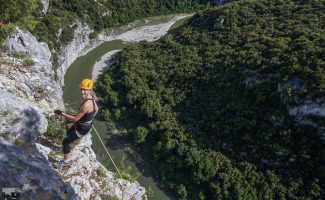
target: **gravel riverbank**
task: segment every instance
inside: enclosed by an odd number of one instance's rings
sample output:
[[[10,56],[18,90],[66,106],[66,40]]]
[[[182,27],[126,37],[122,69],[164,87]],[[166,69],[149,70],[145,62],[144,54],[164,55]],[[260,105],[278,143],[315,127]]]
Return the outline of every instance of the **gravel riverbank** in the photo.
[[[93,45],[97,46],[105,41],[120,40],[127,42],[137,42],[145,40],[151,42],[159,39],[165,35],[173,24],[179,20],[194,15],[192,14],[182,14],[176,16],[169,21],[157,24],[149,25],[145,25],[140,27],[136,27],[117,35],[111,33],[99,34],[97,41]],[[95,82],[99,75],[103,73],[110,65],[109,59],[116,53],[120,50],[116,50],[108,52],[102,56],[101,60],[95,63],[92,74],[92,78]],[[90,50],[88,48],[87,52]],[[92,49],[94,48],[89,48]]]

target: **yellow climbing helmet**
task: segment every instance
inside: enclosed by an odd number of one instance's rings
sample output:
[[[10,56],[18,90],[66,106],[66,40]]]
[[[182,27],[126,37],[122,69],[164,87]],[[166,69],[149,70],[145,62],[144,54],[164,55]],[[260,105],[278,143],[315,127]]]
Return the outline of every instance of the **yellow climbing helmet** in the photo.
[[[93,81],[89,79],[83,79],[80,84],[81,85],[79,85],[81,89],[90,90],[94,89],[93,88]]]

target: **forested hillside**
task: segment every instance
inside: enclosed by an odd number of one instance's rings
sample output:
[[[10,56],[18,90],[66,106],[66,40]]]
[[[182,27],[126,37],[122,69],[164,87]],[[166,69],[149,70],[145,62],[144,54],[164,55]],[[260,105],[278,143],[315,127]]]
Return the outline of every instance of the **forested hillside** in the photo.
[[[0,0],[1,5],[0,12],[0,45],[9,33],[12,32],[14,26],[18,25],[27,29],[35,34],[41,40],[49,44],[50,48],[59,51],[61,47],[65,45],[72,40],[75,26],[72,26],[78,21],[84,22],[90,26],[94,31],[90,37],[94,37],[99,32],[104,29],[118,27],[146,17],[185,12],[192,12],[208,8],[217,4],[217,1],[209,0],[181,0],[177,1],[171,0],[160,0],[156,1],[146,0],[119,0],[115,1],[99,0],[49,0],[50,5],[47,13],[41,12],[42,6],[39,0],[27,0],[22,2],[18,0],[14,0],[6,1]],[[228,1],[219,1],[223,3]]]
[[[154,0],[156,1],[148,0],[117,0],[113,1],[101,0],[92,1],[86,0],[71,1],[69,0],[53,0],[52,2],[53,8],[62,10],[69,11],[76,14],[79,18],[84,20],[93,27],[96,31],[100,31],[104,28],[114,27],[122,25],[141,19],[152,16],[164,15],[167,14],[185,12],[193,12],[202,9],[210,7],[214,5],[214,0],[177,0],[179,1],[171,0]]]
[[[302,1],[283,0],[279,1],[251,0],[231,3],[196,15],[186,24],[154,43],[143,42],[129,46],[115,57],[115,63],[97,85],[104,108],[103,115],[107,120],[111,119],[126,130],[122,131],[135,143],[145,160],[151,164],[157,177],[165,187],[172,190],[178,199],[324,199],[325,177],[325,151],[324,140],[320,135],[325,133],[319,127],[325,120],[321,115],[307,116],[304,122],[289,112],[291,108],[302,104],[306,101],[314,101],[320,104],[324,104],[325,82],[325,2],[316,0]]]

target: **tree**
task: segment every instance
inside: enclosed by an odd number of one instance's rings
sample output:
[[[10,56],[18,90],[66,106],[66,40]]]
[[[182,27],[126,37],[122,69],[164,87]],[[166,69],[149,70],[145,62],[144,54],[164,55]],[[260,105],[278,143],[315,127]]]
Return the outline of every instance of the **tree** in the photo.
[[[181,185],[178,185],[177,190],[178,199],[181,200],[186,200],[187,198],[187,192],[186,188],[183,184],[179,184]]]
[[[104,119],[104,120],[108,121],[110,119],[111,115],[110,111],[107,109],[103,109],[102,111],[102,115]]]
[[[137,144],[139,144],[145,141],[145,139],[148,133],[148,131],[145,127],[141,126],[138,126],[135,130],[133,134],[134,142]]]

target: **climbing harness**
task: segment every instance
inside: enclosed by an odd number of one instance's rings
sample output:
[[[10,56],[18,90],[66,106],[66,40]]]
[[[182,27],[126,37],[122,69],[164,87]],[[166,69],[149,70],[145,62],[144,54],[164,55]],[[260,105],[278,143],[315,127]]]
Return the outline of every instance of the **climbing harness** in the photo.
[[[113,164],[116,169],[116,170],[118,173],[120,177],[121,178],[122,178],[122,174],[121,176],[120,172],[111,156],[104,144],[99,134],[93,124],[92,126],[93,130],[95,131],[98,137],[106,152]]]

